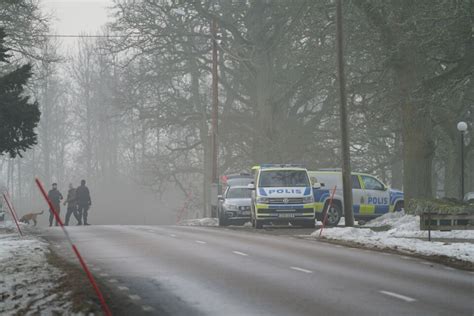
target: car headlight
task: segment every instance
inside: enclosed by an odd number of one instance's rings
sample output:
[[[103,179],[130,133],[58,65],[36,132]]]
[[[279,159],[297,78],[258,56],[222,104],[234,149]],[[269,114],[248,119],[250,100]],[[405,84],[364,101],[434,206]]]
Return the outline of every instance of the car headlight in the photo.
[[[303,203],[313,203],[314,201],[314,196],[312,195],[308,195],[310,196],[304,196],[303,199]]]
[[[227,210],[234,210],[234,211],[238,210],[238,206],[237,205],[229,204],[224,204],[224,208]]]
[[[265,197],[257,197],[256,202],[260,204],[267,204],[269,203],[269,199]]]

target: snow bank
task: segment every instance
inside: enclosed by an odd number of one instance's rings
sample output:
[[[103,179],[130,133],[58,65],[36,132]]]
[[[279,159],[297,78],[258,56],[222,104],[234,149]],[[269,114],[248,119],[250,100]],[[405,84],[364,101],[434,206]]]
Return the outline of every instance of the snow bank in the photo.
[[[0,306],[0,315],[33,314],[49,315],[58,314],[70,314],[72,308],[70,304],[58,299],[58,293],[54,293],[55,282],[62,276],[62,272],[58,269],[48,264],[46,256],[49,251],[47,243],[38,240],[30,236],[22,238],[18,237],[17,233],[0,233],[0,275],[2,276],[0,284],[0,296],[2,299]],[[4,232],[9,225],[8,223],[2,223],[0,229]]]
[[[177,224],[184,226],[218,226],[218,219],[216,218],[201,218],[199,219],[193,219],[183,220]]]
[[[369,222],[361,228],[347,227],[326,228],[323,232],[323,238],[344,241],[355,242],[369,247],[388,248],[425,255],[442,255],[470,262],[474,262],[474,245],[471,241],[474,240],[474,231],[464,230],[446,232],[436,231],[432,231],[432,238],[443,238],[443,242],[438,241],[430,242],[419,238],[427,238],[429,232],[420,230],[419,216],[407,215],[401,213],[389,213],[374,220]],[[385,231],[375,231],[367,227],[382,227],[387,225],[389,229]],[[316,239],[319,235],[319,229],[310,235]],[[466,240],[466,242],[454,242],[460,240]]]
[[[428,231],[420,231],[420,220],[419,216],[413,215],[408,215],[403,212],[397,212],[393,213],[388,213],[367,223],[363,227],[378,227],[387,226],[391,228],[386,233],[393,237],[423,238],[428,237]],[[430,235],[434,238],[461,239],[467,239],[474,240],[474,230],[454,230],[450,231],[432,231]]]
[[[389,212],[366,223],[363,227],[379,227],[395,225],[393,224],[399,219],[406,216],[410,217],[409,215],[405,215],[403,211],[399,211],[401,212]]]

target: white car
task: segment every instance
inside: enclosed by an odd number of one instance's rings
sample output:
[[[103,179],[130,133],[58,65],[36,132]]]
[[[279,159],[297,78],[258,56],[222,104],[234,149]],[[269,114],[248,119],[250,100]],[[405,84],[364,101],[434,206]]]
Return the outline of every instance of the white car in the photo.
[[[467,193],[466,193],[464,197],[464,201],[471,203],[474,203],[474,192],[469,192]]]

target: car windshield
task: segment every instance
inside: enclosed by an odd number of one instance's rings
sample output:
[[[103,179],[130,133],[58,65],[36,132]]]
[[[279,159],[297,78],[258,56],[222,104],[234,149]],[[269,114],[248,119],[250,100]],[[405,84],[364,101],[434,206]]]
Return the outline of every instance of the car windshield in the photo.
[[[260,175],[259,182],[259,186],[264,187],[306,187],[310,186],[308,177],[306,171],[302,170],[282,170],[280,171],[262,171]]]
[[[232,187],[227,191],[226,198],[237,199],[250,198],[251,196],[251,191],[247,188],[232,188]]]
[[[245,186],[249,184],[253,179],[254,178],[246,177],[244,178],[232,178],[227,180],[227,185],[230,186]]]

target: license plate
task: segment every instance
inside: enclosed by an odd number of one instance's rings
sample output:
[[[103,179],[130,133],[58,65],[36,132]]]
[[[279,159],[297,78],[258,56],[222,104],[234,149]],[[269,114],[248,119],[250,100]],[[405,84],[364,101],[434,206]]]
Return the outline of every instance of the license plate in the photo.
[[[244,215],[250,215],[251,212],[249,211],[242,211],[241,214]]]
[[[282,218],[291,218],[295,217],[295,214],[279,214],[279,217]]]

